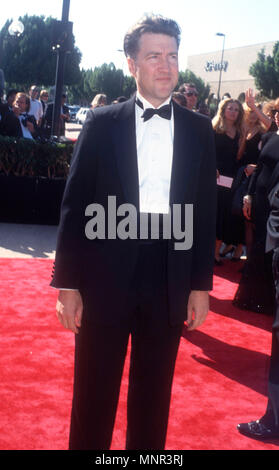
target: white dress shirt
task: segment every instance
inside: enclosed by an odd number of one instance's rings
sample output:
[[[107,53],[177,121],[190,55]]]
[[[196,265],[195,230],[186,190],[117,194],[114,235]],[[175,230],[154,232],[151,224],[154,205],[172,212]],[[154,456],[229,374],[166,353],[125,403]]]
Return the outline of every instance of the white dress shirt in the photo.
[[[34,116],[37,122],[43,117],[43,108],[41,102],[38,100],[30,98],[30,109],[28,112],[29,114]]]
[[[156,213],[167,214],[169,211],[169,200],[171,173],[173,153],[173,139],[174,131],[173,108],[170,121],[157,115],[144,122],[141,116],[146,108],[155,108],[137,92],[137,98],[142,102],[144,109],[136,104],[135,110],[136,116],[136,135],[138,164],[140,207],[140,212],[149,213]],[[170,103],[171,97],[169,97],[160,107]]]

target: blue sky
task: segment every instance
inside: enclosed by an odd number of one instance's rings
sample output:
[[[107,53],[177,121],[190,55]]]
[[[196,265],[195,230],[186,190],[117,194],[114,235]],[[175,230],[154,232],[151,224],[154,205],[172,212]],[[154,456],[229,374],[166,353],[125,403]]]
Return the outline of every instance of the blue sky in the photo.
[[[114,62],[116,66],[126,69],[124,55],[116,50],[122,49],[123,37],[128,28],[146,12],[158,13],[175,19],[179,24],[182,30],[182,37],[180,51],[180,70],[186,69],[188,55],[220,50],[222,46],[222,38],[216,36],[216,32],[226,33],[226,40],[225,47],[230,48],[279,40],[279,0],[265,0],[264,2],[247,0],[141,0],[137,2],[133,0],[71,0],[70,7],[70,19],[74,24],[74,32],[76,39],[76,44],[80,49],[83,55],[82,64],[84,68],[93,68],[105,62]],[[36,0],[10,0],[1,4],[0,29],[7,19],[12,19],[25,14],[51,16],[61,20],[63,0],[50,0],[43,2]]]

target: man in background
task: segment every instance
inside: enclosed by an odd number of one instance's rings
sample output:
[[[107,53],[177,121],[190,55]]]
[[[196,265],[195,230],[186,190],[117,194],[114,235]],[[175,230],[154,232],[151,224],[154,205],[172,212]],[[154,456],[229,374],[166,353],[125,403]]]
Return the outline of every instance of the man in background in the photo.
[[[34,116],[37,124],[40,128],[43,115],[43,110],[41,102],[37,99],[39,95],[39,89],[36,85],[32,85],[29,91],[30,103],[30,107],[29,114]]]
[[[196,108],[198,97],[198,93],[196,87],[193,83],[185,83],[179,87],[179,92],[183,93],[186,98],[187,102],[187,109],[194,111]]]

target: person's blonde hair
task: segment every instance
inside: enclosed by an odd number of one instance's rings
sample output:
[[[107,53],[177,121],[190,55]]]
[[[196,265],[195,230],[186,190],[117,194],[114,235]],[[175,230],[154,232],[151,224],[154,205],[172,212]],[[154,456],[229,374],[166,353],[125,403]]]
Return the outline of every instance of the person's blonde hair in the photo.
[[[243,121],[244,125],[245,126],[249,121],[249,117],[252,112],[255,112],[245,103],[243,103],[244,117]],[[257,119],[254,125],[256,126],[254,127],[258,127],[259,131],[266,131],[266,127],[261,120],[257,117]],[[262,105],[258,103],[257,105],[256,103],[256,107],[262,111]]]
[[[46,89],[42,89],[44,90],[41,90],[40,94],[40,98],[44,95],[46,95],[44,94],[48,95],[48,91]]]
[[[275,110],[279,111],[279,98],[276,98],[276,99],[265,102],[263,108],[263,113],[273,119],[274,117],[274,110]]]
[[[240,101],[235,99],[230,98],[226,98],[228,99],[223,100],[219,103],[218,110],[216,115],[212,120],[212,124],[213,128],[216,132],[217,133],[226,133],[227,130],[225,116],[225,112],[228,105],[232,103],[236,103],[239,107],[239,111],[235,124],[236,131],[242,136],[243,134],[243,122],[244,112],[243,107]]]
[[[93,108],[97,107],[101,105],[106,105],[107,103],[107,96],[104,94],[97,94],[94,98],[91,104],[91,105]]]

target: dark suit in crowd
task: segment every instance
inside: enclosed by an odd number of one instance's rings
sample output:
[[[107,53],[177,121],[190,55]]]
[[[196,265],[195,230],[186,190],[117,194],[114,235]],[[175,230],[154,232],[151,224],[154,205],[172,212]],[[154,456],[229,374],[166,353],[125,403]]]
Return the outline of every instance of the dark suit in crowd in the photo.
[[[275,426],[277,426],[279,431],[279,180],[277,179],[269,194],[270,212],[267,224],[266,252],[273,250],[273,260],[272,264],[275,287],[276,303],[275,312],[275,316],[272,328],[272,346],[270,368],[268,384],[268,403],[266,415]],[[277,166],[277,173],[279,179],[279,169]]]
[[[266,225],[266,244],[265,248],[267,253],[272,253],[272,266],[275,289],[275,313],[272,328],[272,336],[271,353],[268,383],[268,399],[265,413],[260,419],[246,423],[240,423],[237,427],[240,432],[246,436],[258,439],[270,439],[279,437],[279,163],[274,167],[266,193],[268,197],[269,209],[269,213]]]
[[[14,114],[14,112],[9,110],[7,104],[4,104],[0,109],[1,120],[0,121],[0,134],[11,137],[22,138],[23,134],[19,118]],[[37,138],[39,134],[39,130],[35,119],[33,115],[28,115],[28,113],[23,114],[26,119],[33,124],[35,132],[34,131],[33,138]]]

